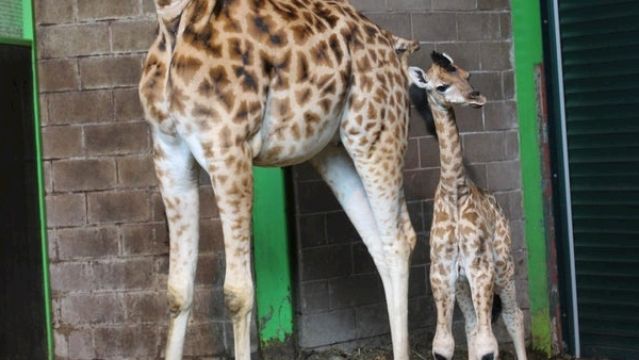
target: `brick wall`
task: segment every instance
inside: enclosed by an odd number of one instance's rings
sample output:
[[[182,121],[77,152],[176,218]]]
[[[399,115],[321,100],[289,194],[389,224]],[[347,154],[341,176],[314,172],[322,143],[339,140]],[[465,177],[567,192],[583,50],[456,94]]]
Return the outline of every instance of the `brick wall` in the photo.
[[[153,37],[156,25],[153,0],[42,0],[36,2],[40,81],[48,216],[56,356],[63,359],[120,358],[144,357],[157,360],[164,345],[168,314],[165,288],[168,265],[168,241],[163,209],[150,157],[151,138],[139,104],[136,87],[144,55]],[[201,241],[194,309],[186,346],[186,354],[200,356],[228,353],[231,330],[223,307],[222,284],[223,247],[219,219],[206,178],[202,175],[201,202]]]
[[[528,315],[526,252],[523,240],[523,222],[517,123],[515,112],[511,50],[510,2],[506,0],[351,0],[354,4],[377,23],[400,36],[417,39],[422,43],[422,50],[411,59],[413,65],[427,66],[432,49],[448,52],[462,67],[472,71],[472,83],[490,100],[483,110],[457,108],[457,118],[462,135],[465,159],[474,180],[481,186],[494,192],[511,221],[520,303]],[[328,188],[309,165],[294,167],[296,205],[298,278],[297,282],[299,343],[304,349],[343,343],[348,347],[389,341],[389,331],[381,281],[363,244]],[[432,199],[439,174],[439,157],[436,139],[427,133],[422,120],[415,113],[411,120],[410,141],[406,158],[405,189],[413,224],[418,234],[418,243],[412,259],[410,286],[409,318],[412,334],[426,334],[414,340],[430,342],[434,330],[435,310],[428,282],[428,234],[432,212]],[[455,327],[459,340],[463,336],[461,317],[457,314]],[[505,339],[502,325],[497,332]]]
[[[139,106],[136,88],[143,56],[153,36],[155,21],[152,0],[39,0],[36,7],[44,148],[56,356],[63,359],[116,358],[158,358],[163,348],[168,316],[165,293],[168,245],[164,213],[150,159],[151,140]],[[514,113],[509,14],[508,0],[358,0],[356,4],[381,25],[404,37],[413,37],[423,41],[423,50],[413,61],[424,65],[427,53],[434,48],[450,52],[460,64],[474,71],[474,83],[492,100],[483,111],[458,111],[467,157],[478,183],[498,192],[498,198],[512,217],[520,289],[526,290],[516,119]],[[375,337],[387,340],[387,323],[381,285],[367,252],[327,188],[307,165],[294,168],[295,182],[298,264],[297,294],[299,345],[308,348]],[[194,309],[185,349],[189,356],[211,356],[228,354],[232,348],[231,331],[222,300],[223,254],[220,224],[205,175],[201,177],[201,241]],[[406,192],[413,221],[419,236],[411,277],[411,326],[415,329],[433,329],[433,305],[426,280],[427,258],[427,232],[431,209],[431,199],[438,172],[435,142],[417,117],[413,119],[406,171]],[[527,308],[525,297],[519,302]]]

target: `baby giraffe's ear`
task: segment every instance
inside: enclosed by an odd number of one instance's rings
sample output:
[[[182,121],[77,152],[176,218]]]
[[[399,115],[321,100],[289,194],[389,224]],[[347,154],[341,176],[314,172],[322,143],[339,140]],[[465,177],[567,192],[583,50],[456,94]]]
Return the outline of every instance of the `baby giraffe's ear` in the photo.
[[[428,82],[426,74],[421,68],[417,67],[409,67],[409,75],[411,84],[413,84],[419,87],[424,89],[428,88]]]

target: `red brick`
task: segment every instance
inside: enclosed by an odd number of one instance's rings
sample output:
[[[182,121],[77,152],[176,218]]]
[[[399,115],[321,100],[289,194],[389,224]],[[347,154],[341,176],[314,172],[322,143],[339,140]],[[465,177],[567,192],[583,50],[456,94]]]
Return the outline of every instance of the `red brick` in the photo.
[[[156,35],[157,27],[157,22],[155,19],[151,20],[144,19],[144,20],[125,21],[113,22],[111,25],[113,48],[113,52],[123,52],[146,51],[150,46]],[[135,33],[135,37],[131,35]]]
[[[149,224],[129,225],[122,228],[123,246],[124,253],[128,255],[161,255],[168,254],[169,248],[169,243],[167,231],[167,227],[165,223],[158,224]]]
[[[53,162],[53,186],[55,191],[77,191],[100,190],[112,188],[115,184],[116,180],[116,174],[114,161],[109,159],[102,159],[98,160],[79,160],[57,161]]]
[[[201,253],[212,253],[220,255],[223,254],[224,248],[224,241],[221,222],[217,219],[200,219],[200,242],[199,247]]]
[[[43,153],[44,159],[51,159],[82,156],[82,131],[81,127],[65,126],[59,127],[46,127],[42,128]]]
[[[432,10],[473,10],[477,8],[476,0],[432,0]]]
[[[117,294],[78,294],[76,295],[68,295],[62,299],[61,306],[61,321],[65,324],[75,325],[96,324],[108,324],[120,322],[124,320],[124,310],[123,303]]]
[[[154,0],[142,0],[142,2],[143,10],[144,14],[156,14],[156,9]]]
[[[123,88],[114,90],[115,116],[116,121],[131,121],[144,120],[144,114],[141,106],[137,88]]]
[[[357,8],[357,10],[370,13],[373,12],[381,12],[385,10],[386,5],[384,0],[351,0],[350,3]]]
[[[74,16],[73,7],[74,9],[74,0],[41,0],[35,2],[35,15],[36,13],[37,24],[54,24],[68,22],[72,21]]]
[[[201,186],[199,189],[199,206],[200,218],[219,218],[219,212],[216,201],[215,196],[212,189],[210,185],[208,186]]]
[[[485,125],[487,130],[503,130],[517,128],[517,122],[516,103],[512,101],[506,101],[504,102],[500,102],[488,103],[484,108]]]
[[[117,160],[118,176],[118,185],[126,187],[144,187],[155,186],[157,183],[153,162],[150,155],[143,156],[133,156],[120,158]]]
[[[74,92],[55,94],[49,95],[49,124],[79,124],[109,121],[113,120],[113,100],[111,91],[85,91],[83,92]]]
[[[460,40],[495,40],[501,38],[500,21],[498,14],[474,13],[470,13],[466,14],[459,14],[458,16],[459,36]]]
[[[398,13],[390,14],[387,13],[383,14],[373,14],[369,15],[370,19],[381,27],[391,32],[395,35],[406,38],[411,38],[411,29],[410,14],[404,13]]]
[[[71,60],[65,59],[64,60],[40,61],[38,75],[40,90],[45,91],[75,90],[79,88],[79,78],[78,74],[77,63],[75,59]]]
[[[83,329],[79,330],[75,330],[70,332],[68,336],[68,357],[72,359],[91,359],[95,358],[95,351],[93,345],[93,331],[90,329]],[[56,350],[57,353],[57,347]]]
[[[106,53],[110,50],[108,24],[104,23],[95,23],[93,24],[80,24],[57,26],[40,27],[38,33],[38,44],[39,54],[41,58],[51,58],[62,57],[81,56]]]
[[[518,141],[518,135],[516,131],[504,131],[502,132],[481,133],[465,134],[462,138],[465,154],[465,158],[470,164],[517,159],[519,150]]]
[[[161,331],[155,326],[147,326],[143,325],[133,326],[122,325],[120,326],[97,328],[94,332],[95,351],[98,358],[137,358],[141,357],[160,358],[159,354],[161,350],[159,332]]]
[[[140,12],[138,1],[134,0],[113,0],[109,1],[95,0],[77,0],[78,4],[78,17],[82,19],[109,18],[114,18],[126,16],[133,16],[139,14]]]
[[[56,358],[61,358],[65,359],[69,358],[67,337],[61,333],[56,331],[54,331],[54,344],[55,354]]]
[[[51,166],[51,162],[49,161],[44,161],[43,164],[43,172],[45,191],[48,194],[52,192],[52,181]]]
[[[51,287],[54,295],[74,291],[89,291],[95,289],[95,280],[93,277],[92,269],[90,265],[83,263],[68,263],[51,263],[49,268],[51,281]]]
[[[85,148],[88,154],[101,155],[130,154],[133,153],[137,154],[150,150],[150,137],[147,123],[140,122],[138,123],[120,123],[103,125],[87,126],[84,130]]]
[[[142,56],[137,55],[129,56],[107,56],[80,58],[79,65],[82,87],[87,89],[113,87],[118,86],[132,86],[137,84],[141,76]]]
[[[435,190],[439,180],[439,168],[429,168],[431,169],[416,170],[412,170],[404,172],[405,196],[408,201],[413,200],[424,200],[433,198]]]
[[[210,286],[215,285],[222,285],[224,270],[224,263],[223,265],[221,254],[217,254],[213,255],[199,255],[196,276],[196,284],[201,285],[206,285]]]
[[[169,318],[169,308],[166,293],[159,294],[154,292],[146,292],[144,293],[131,293],[124,295],[124,300],[127,311],[127,320],[131,323],[165,323]]]
[[[206,356],[223,355],[225,352],[225,348],[224,344],[221,340],[223,337],[224,331],[224,327],[223,323],[213,322],[206,324],[193,325],[188,328],[184,348],[184,355],[189,356]]]
[[[112,192],[90,193],[88,196],[88,218],[91,223],[131,222],[150,220],[149,193],[145,191],[124,191],[122,192]]]
[[[430,8],[431,0],[393,0],[387,2],[388,10],[393,11],[406,11],[423,12]]]
[[[154,281],[154,271],[153,260],[149,258],[143,259],[128,259],[124,261],[95,262],[92,266],[93,275],[92,280],[95,284],[95,288],[101,290],[139,290],[146,289],[153,285]]]
[[[47,207],[47,223],[49,227],[54,227],[75,226],[84,224],[86,220],[85,196],[81,194],[62,194],[60,195],[50,195],[46,197]]]
[[[116,228],[110,227],[101,227],[99,228],[77,228],[61,229],[56,231],[56,241],[59,259],[64,260],[70,260],[82,258],[98,258],[118,255],[118,233]]]
[[[423,168],[440,167],[440,162],[439,145],[436,138],[431,136],[432,137],[424,137],[419,139],[420,142],[419,146],[420,154],[420,166]]]
[[[196,323],[201,323],[213,321],[224,321],[225,320],[226,309],[224,303],[224,297],[222,289],[216,289],[206,288],[196,290],[194,295],[192,319]]]
[[[152,220],[155,221],[166,222],[165,208],[163,202],[162,198],[159,192],[154,192],[151,197]]]
[[[414,37],[423,41],[438,41],[457,40],[457,25],[456,14],[452,13],[428,13],[424,14],[412,14],[413,31]]]

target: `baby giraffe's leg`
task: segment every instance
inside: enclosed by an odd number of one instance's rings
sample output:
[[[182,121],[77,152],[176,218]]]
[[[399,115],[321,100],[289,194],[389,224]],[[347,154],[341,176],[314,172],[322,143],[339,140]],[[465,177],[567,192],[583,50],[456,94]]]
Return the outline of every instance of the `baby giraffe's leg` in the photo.
[[[476,356],[473,352],[474,348],[473,330],[475,329],[477,321],[470,288],[468,280],[465,276],[460,276],[456,283],[456,297],[460,308],[465,318],[465,331],[467,339],[468,357],[469,360],[475,360]]]
[[[525,346],[525,338],[524,329],[523,314],[517,304],[516,297],[516,289],[513,279],[505,288],[500,291],[500,296],[503,304],[502,317],[513,342],[518,360],[526,360],[527,358]]]
[[[473,303],[477,317],[477,322],[475,330],[473,332],[474,347],[473,351],[476,357],[474,360],[493,360],[498,358],[498,345],[495,337],[492,331],[492,326],[491,322],[494,282],[494,269],[492,261],[492,253],[477,254],[469,266],[468,277],[472,294]]]
[[[525,340],[523,314],[517,304],[516,295],[516,289],[514,277],[514,267],[512,259],[510,247],[511,247],[510,230],[507,221],[503,215],[497,220],[495,236],[493,241],[496,276],[496,283],[499,289],[499,295],[502,301],[502,317],[509,333],[513,341],[518,360],[526,360]]]
[[[182,358],[183,347],[187,324],[191,311],[194,280],[198,251],[198,196],[196,180],[192,170],[193,161],[190,151],[182,139],[162,133],[156,130],[153,135],[154,141],[154,162],[166,211],[169,228],[170,245],[168,287],[168,297],[170,309],[170,319],[165,358],[169,360],[177,360]]]
[[[436,202],[430,242],[431,251],[430,282],[437,310],[437,319],[436,332],[433,341],[432,351],[435,360],[451,360],[453,355],[455,343],[452,331],[452,327],[455,299],[455,284],[457,280],[458,268],[457,262],[458,252],[457,244],[454,238],[454,226],[450,223],[443,223],[437,222],[438,213],[443,211]]]

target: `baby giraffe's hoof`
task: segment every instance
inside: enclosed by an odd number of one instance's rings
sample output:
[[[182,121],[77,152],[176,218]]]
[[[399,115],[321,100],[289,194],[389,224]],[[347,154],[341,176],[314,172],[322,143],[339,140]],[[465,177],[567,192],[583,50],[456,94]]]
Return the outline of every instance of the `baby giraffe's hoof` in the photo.
[[[451,360],[449,359],[448,359],[444,356],[437,353],[434,353],[434,356],[435,360]]]
[[[490,354],[485,354],[487,355],[482,356],[481,360],[495,360],[495,357],[493,353],[488,353]]]

